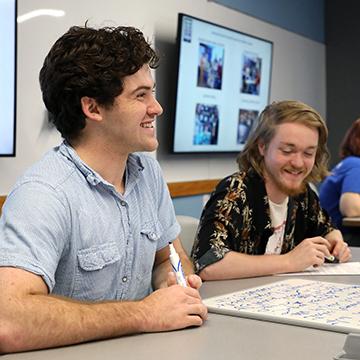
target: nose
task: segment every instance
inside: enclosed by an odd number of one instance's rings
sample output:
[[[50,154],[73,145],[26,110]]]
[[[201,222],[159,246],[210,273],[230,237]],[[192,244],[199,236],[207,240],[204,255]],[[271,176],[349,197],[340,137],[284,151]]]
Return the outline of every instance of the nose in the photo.
[[[149,114],[152,116],[159,116],[163,113],[163,109],[162,107],[155,97],[153,97],[153,100],[148,109]]]
[[[304,165],[304,160],[302,154],[299,152],[295,153],[294,153],[291,159],[291,165],[296,168],[302,168]]]

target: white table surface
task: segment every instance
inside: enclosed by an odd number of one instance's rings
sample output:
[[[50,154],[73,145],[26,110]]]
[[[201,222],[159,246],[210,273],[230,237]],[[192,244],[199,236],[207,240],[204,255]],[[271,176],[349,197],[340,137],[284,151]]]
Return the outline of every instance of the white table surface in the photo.
[[[67,359],[106,360],[116,359],[197,360],[201,359],[212,360],[230,359],[255,360],[267,360],[272,359],[285,360],[329,360],[341,352],[346,338],[346,334],[328,331],[270,322],[215,314],[210,314],[207,322],[201,327],[161,333],[143,334],[58,348],[0,356],[1,360],[60,360]],[[249,279],[205,282],[201,290],[203,298],[227,293],[276,281],[285,279],[286,277],[269,276]],[[343,276],[319,276],[303,277],[308,279],[343,283],[356,284],[360,283],[360,276]],[[360,248],[353,248],[353,260],[360,261]]]

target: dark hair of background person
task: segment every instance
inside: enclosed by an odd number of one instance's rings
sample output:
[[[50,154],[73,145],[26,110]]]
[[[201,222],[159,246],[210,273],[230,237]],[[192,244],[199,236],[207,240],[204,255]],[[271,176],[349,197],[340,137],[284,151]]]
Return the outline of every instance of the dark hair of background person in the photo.
[[[310,128],[317,129],[319,136],[318,145],[313,169],[306,179],[307,182],[318,182],[328,175],[328,163],[330,155],[327,146],[328,131],[325,123],[320,114],[310,106],[301,102],[292,100],[283,100],[285,101],[274,102],[266,107],[260,115],[258,123],[256,127],[249,137],[242,152],[238,156],[237,160],[240,170],[247,171],[251,169],[255,170],[260,176],[263,176],[264,166],[264,160],[259,151],[258,145],[262,142],[267,147],[275,135],[277,126],[286,123],[297,123],[302,124]]]
[[[354,121],[352,125],[347,131],[340,147],[340,151],[339,155],[342,160],[346,157],[351,156],[360,156],[360,118],[355,121]]]
[[[124,77],[134,74],[146,63],[152,68],[156,68],[160,59],[144,37],[141,31],[132,27],[106,27],[97,29],[85,27],[73,26],[55,42],[45,59],[39,77],[43,100],[49,113],[49,121],[54,124],[64,139],[68,141],[77,138],[86,124],[86,119],[81,106],[81,98],[85,96],[95,99],[100,106],[111,107],[116,97],[122,93]]]

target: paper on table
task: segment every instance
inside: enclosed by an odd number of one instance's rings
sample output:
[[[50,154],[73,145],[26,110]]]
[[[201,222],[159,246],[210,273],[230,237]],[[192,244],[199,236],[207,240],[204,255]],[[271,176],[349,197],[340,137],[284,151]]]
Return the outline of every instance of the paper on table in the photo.
[[[360,285],[352,284],[345,284],[296,278],[291,278],[279,281],[247,289],[202,300],[210,312],[228,315],[237,316],[282,323],[347,333],[360,333]],[[352,346],[346,346],[346,352],[352,355]],[[357,348],[355,348],[356,354],[358,354]]]
[[[312,266],[308,268],[301,272],[277,274],[277,276],[289,276],[312,275],[360,275],[360,262],[348,262],[346,263],[342,263],[332,264],[326,263],[319,267],[314,267]]]

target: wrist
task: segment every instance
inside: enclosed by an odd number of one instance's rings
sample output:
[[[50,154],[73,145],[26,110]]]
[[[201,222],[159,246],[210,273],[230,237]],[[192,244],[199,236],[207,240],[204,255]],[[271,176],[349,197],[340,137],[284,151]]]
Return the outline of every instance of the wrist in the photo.
[[[151,295],[143,299],[137,302],[136,301],[137,306],[136,317],[136,322],[138,326],[138,332],[153,332],[156,327],[155,323],[153,307],[151,305],[151,301],[149,304],[149,298]]]
[[[281,262],[280,272],[283,273],[294,272],[293,265],[290,258],[289,253],[287,253],[285,254],[280,255],[280,264]]]

